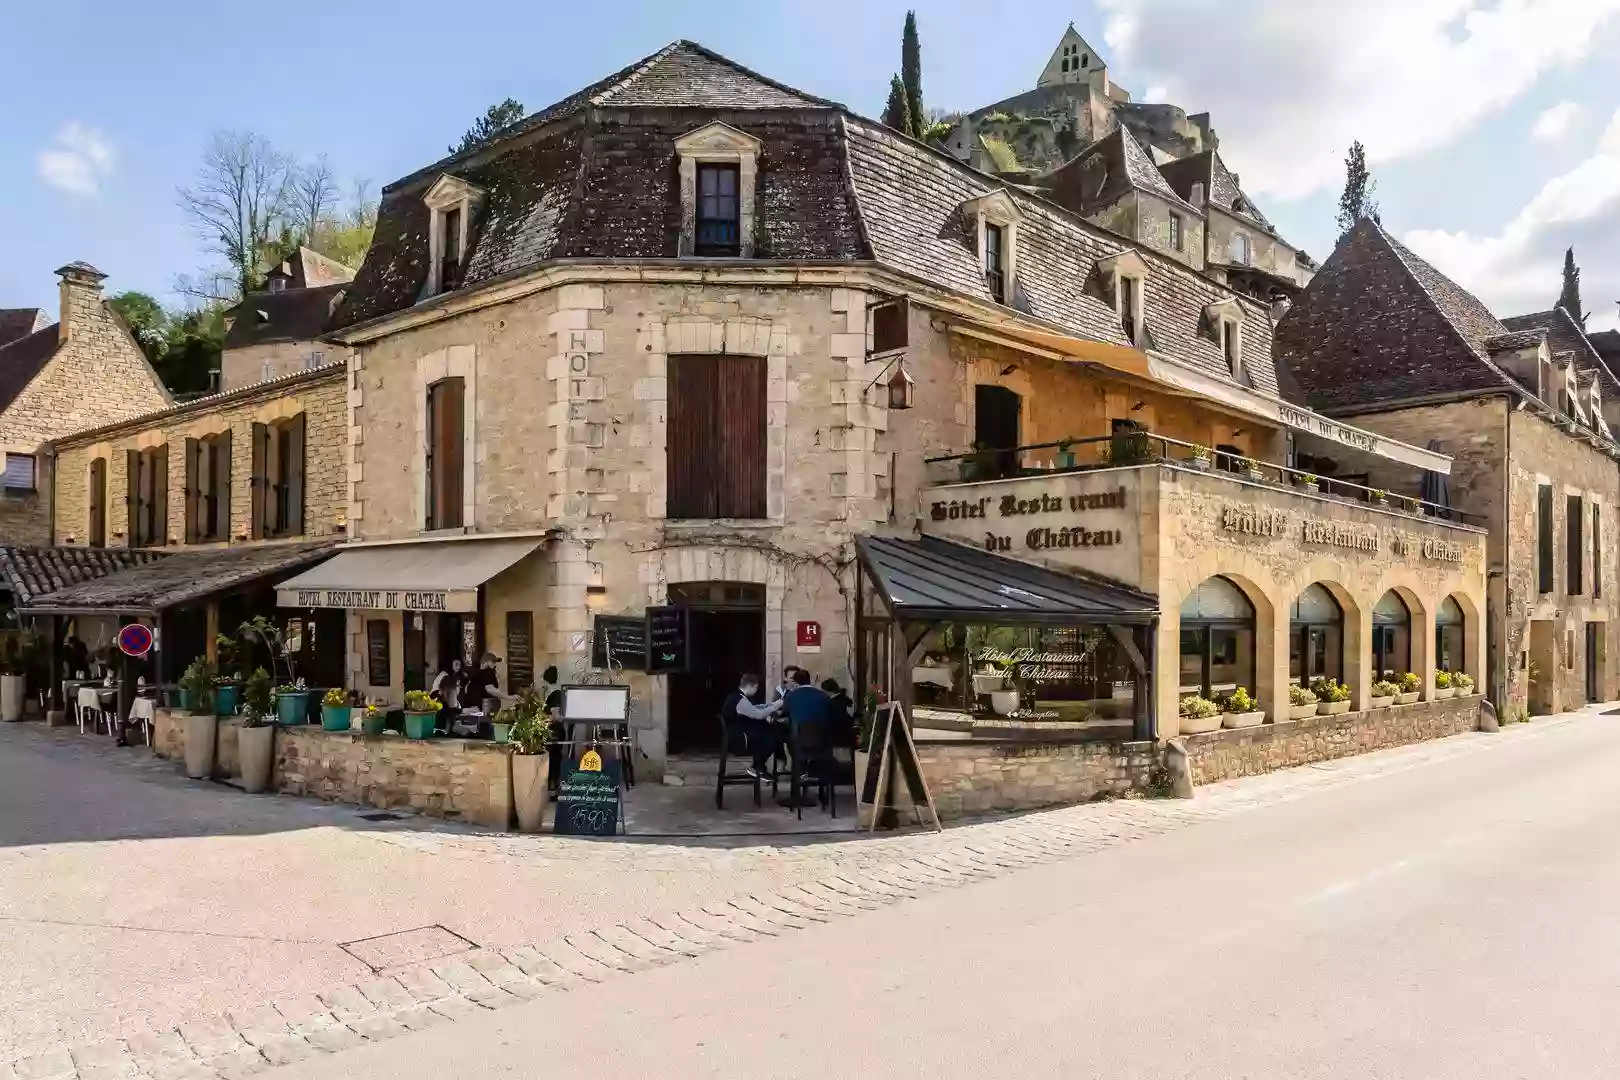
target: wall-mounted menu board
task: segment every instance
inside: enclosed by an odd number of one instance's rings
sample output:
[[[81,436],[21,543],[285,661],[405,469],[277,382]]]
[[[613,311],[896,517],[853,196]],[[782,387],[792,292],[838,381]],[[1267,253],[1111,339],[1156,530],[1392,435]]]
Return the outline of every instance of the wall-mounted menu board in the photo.
[[[368,620],[366,624],[367,638],[367,668],[369,685],[386,687],[391,685],[391,628],[388,620]]]
[[[597,615],[594,620],[591,647],[591,661],[593,668],[608,669],[610,652],[613,666],[629,671],[645,671],[647,666],[647,619],[643,616],[619,616]]]
[[[506,617],[506,634],[505,657],[508,687],[511,692],[518,692],[533,685],[534,681],[533,658],[533,626],[532,613],[527,611],[509,611]]]

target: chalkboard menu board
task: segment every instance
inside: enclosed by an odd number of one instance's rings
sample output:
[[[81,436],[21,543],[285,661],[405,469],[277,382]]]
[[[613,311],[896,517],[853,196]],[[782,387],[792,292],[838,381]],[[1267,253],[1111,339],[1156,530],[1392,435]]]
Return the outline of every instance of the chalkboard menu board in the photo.
[[[367,637],[367,659],[368,683],[372,686],[391,686],[391,629],[388,620],[370,620],[366,623]]]
[[[606,836],[617,835],[619,803],[618,795],[619,777],[618,762],[595,760],[600,769],[593,770],[580,769],[578,760],[569,762],[560,782],[554,808],[554,830],[555,834]],[[594,752],[588,752],[586,756],[594,756]]]
[[[534,681],[533,660],[533,636],[532,613],[527,611],[509,611],[506,618],[506,650],[505,655],[509,691],[518,692],[533,685]]]
[[[644,671],[647,665],[647,619],[643,616],[617,616],[597,615],[594,621],[591,650],[591,661],[593,668],[608,669],[610,648],[614,664],[630,671]]]
[[[651,607],[647,613],[649,656],[647,670],[652,673],[684,672],[688,665],[688,608],[680,606]]]

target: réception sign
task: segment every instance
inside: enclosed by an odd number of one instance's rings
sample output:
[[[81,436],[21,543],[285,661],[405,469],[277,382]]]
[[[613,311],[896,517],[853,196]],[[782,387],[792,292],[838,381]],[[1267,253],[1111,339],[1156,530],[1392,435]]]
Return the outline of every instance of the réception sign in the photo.
[[[277,606],[305,608],[335,608],[359,610],[401,610],[431,612],[472,612],[477,610],[477,590],[289,589],[278,590]]]

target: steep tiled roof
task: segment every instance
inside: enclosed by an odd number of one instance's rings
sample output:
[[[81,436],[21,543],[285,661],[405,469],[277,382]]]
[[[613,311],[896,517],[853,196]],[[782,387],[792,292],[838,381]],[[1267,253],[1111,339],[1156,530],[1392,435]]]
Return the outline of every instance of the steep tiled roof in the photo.
[[[1076,335],[1128,346],[1114,308],[1085,289],[1095,275],[1097,262],[1128,249],[1138,250],[1149,265],[1147,326],[1161,352],[1221,379],[1231,376],[1217,343],[1200,333],[1205,306],[1235,295],[1193,272],[1151,252],[1133,248],[1055,204],[1002,185],[942,154],[900,137],[880,125],[850,117],[845,122],[851,171],[863,221],[878,262],[989,301],[989,291],[960,208],[965,201],[999,190],[1007,190],[1024,216],[1018,232],[1015,305]],[[1244,362],[1256,389],[1275,396],[1278,391],[1270,350],[1270,320],[1262,307],[1241,299],[1245,311]]]
[[[1510,378],[1490,359],[1493,349],[1500,350],[1509,331],[1474,297],[1396,241],[1373,220],[1364,218],[1336,249],[1276,328],[1277,362],[1288,367],[1310,404],[1326,411],[1346,411],[1364,405],[1432,395],[1500,388],[1510,384]]]
[[[1545,332],[1551,354],[1556,358],[1568,357],[1575,363],[1578,372],[1596,372],[1602,381],[1600,391],[1606,397],[1620,395],[1620,379],[1589,337],[1563,308],[1555,308],[1550,310],[1505,318],[1500,321],[1511,330],[1537,330]]]
[[[153,612],[185,604],[225,590],[311,565],[329,556],[342,541],[317,542],[179,551],[164,557],[37,596],[31,606],[42,609]]]
[[[1589,342],[1598,353],[1612,368],[1620,365],[1620,330],[1606,330],[1591,333],[1587,335]]]
[[[1157,170],[1174,190],[1184,199],[1190,199],[1192,184],[1203,183],[1207,201],[1229,213],[1246,218],[1267,232],[1276,235],[1274,227],[1249,197],[1241,190],[1236,175],[1230,172],[1217,151],[1208,150],[1158,165]]]
[[[26,607],[40,595],[82,583],[164,557],[161,552],[112,548],[0,546],[0,579],[10,589],[15,606]]]
[[[0,347],[0,410],[7,408],[54,356],[59,344],[58,324],[52,324]]]
[[[323,332],[346,286],[344,281],[321,286],[249,293],[231,309],[233,320],[224,340],[224,349],[231,349],[261,344],[315,339]]]
[[[1041,184],[1050,190],[1055,201],[1085,215],[1112,203],[1133,189],[1150,193],[1193,214],[1203,214],[1183,199],[1170,185],[1137,140],[1122,126],[1094,142],[1072,160],[1044,178]]]
[[[45,319],[40,308],[17,308],[13,309],[0,309],[0,347],[20,338],[31,334],[45,325]]]

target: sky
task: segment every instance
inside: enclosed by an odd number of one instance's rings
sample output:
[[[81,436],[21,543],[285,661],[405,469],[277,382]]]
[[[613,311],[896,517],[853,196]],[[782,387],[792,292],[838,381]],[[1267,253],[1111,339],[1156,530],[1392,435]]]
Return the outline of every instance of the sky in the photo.
[[[541,3],[486,0],[462,7],[408,0],[331,0],[314,8],[156,0],[122,5],[56,0],[21,4],[7,16],[8,57],[0,75],[0,306],[56,306],[54,268],[82,258],[109,274],[108,290],[141,289],[171,302],[174,278],[211,263],[177,207],[176,189],[192,182],[204,144],[214,130],[252,131],[304,161],[325,153],[344,181],[369,178],[374,189],[437,159],[485,107],[510,95],[533,111],[677,38],[688,37],[782,82],[877,116],[898,61],[905,4],[874,0]],[[1030,88],[1071,20],[1135,97],[1211,112],[1224,157],[1283,235],[1321,261],[1331,252],[1345,149],[1353,138],[1366,144],[1386,227],[1505,316],[1554,305],[1565,247],[1575,246],[1591,329],[1620,323],[1620,0],[980,0],[912,0],[921,28],[924,97],[929,108],[972,109]]]

